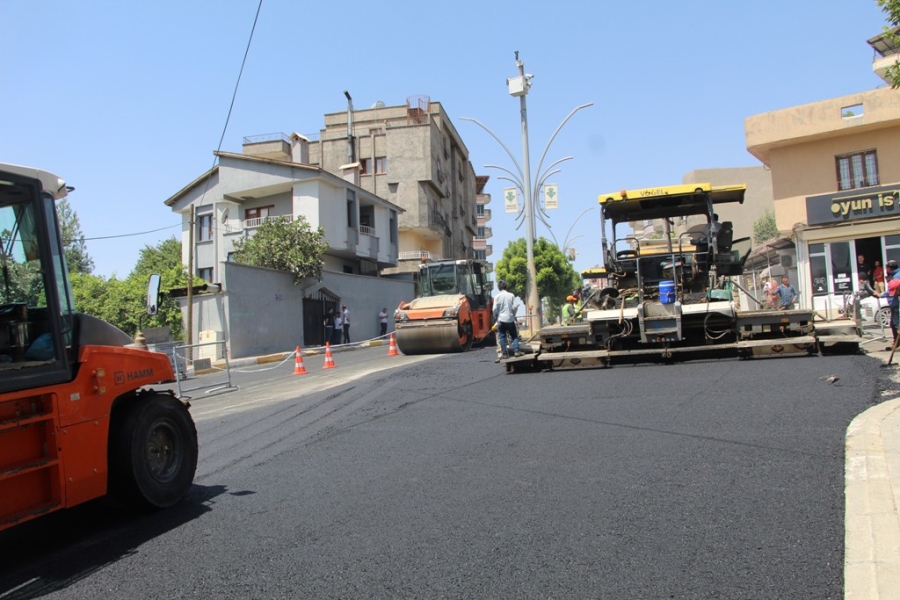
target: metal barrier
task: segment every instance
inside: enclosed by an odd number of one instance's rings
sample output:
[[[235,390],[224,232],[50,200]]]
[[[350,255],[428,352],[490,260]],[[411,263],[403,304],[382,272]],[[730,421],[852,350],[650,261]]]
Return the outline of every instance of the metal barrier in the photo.
[[[227,349],[224,341],[220,341],[189,345],[177,345],[171,348],[169,355],[176,377],[177,394],[181,397],[191,398],[186,393],[203,390],[207,393],[224,390],[238,390],[238,386],[233,385],[231,381],[231,371],[227,356]],[[199,384],[191,387],[184,387],[183,382],[193,381]]]

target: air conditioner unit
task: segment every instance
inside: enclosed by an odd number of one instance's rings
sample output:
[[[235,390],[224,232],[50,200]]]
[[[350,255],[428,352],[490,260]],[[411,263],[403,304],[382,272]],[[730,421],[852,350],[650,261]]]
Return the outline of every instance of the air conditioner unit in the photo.
[[[196,357],[200,359],[205,359],[220,360],[224,358],[224,344],[222,344],[223,333],[220,331],[208,330],[199,332],[199,342],[200,346],[197,353]]]
[[[792,268],[794,265],[794,256],[786,254],[780,257],[780,264],[785,268]]]

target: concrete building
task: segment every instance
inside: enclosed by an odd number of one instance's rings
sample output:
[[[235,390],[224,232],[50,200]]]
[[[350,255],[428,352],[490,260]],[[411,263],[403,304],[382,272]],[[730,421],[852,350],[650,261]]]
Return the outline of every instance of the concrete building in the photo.
[[[836,307],[843,306],[845,296],[859,289],[858,256],[862,255],[869,268],[891,259],[900,260],[900,91],[885,87],[752,116],[745,120],[746,148],[771,171],[775,214],[779,231],[793,238],[795,250],[783,252],[781,263],[801,293],[801,306],[814,308],[824,315],[833,315]],[[878,36],[869,40],[876,53],[872,70],[883,75],[886,56],[897,60],[898,52]]]
[[[398,221],[403,209],[339,176],[309,164],[309,142],[297,133],[289,137],[280,134],[244,139],[243,154],[217,152],[218,164],[164,202],[182,217],[183,263],[191,266],[193,276],[220,286],[220,292],[193,299],[191,340],[228,341],[231,357],[281,351],[300,345],[310,346],[324,343],[322,323],[326,310],[346,304],[360,319],[351,324],[352,340],[375,338],[379,329],[375,316],[382,307],[393,308],[413,293],[412,283],[381,279],[380,270],[396,267],[398,252]],[[236,240],[250,238],[262,223],[284,217],[293,220],[302,215],[314,230],[322,226],[327,243],[322,280],[312,278],[295,284],[290,274],[236,265],[229,260]]]
[[[492,229],[486,224],[491,218],[491,210],[485,207],[490,203],[491,195],[483,191],[489,179],[489,176],[479,175],[476,178],[476,203],[477,231],[476,236],[473,241],[476,259],[487,260],[493,253],[493,249],[489,241],[492,236]]]
[[[413,274],[422,259],[462,259],[475,257],[474,239],[477,234],[476,179],[467,148],[441,105],[426,96],[411,96],[404,105],[386,106],[380,101],[368,109],[354,110],[351,97],[348,93],[348,110],[325,115],[325,127],[321,131],[319,141],[310,143],[310,163],[328,172],[335,173],[365,190],[403,209],[398,219],[398,266],[381,268],[384,275]]]

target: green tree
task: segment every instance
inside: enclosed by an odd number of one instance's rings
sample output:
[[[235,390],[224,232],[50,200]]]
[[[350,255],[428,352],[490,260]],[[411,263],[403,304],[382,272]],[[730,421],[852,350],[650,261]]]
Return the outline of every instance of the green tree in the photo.
[[[141,250],[135,267],[126,279],[121,280],[114,277],[107,279],[87,273],[71,273],[71,281],[75,304],[79,311],[107,321],[133,337],[140,326],[169,326],[175,339],[181,339],[183,328],[181,312],[176,300],[162,293],[157,315],[151,317],[145,316],[147,288],[150,274],[157,273],[161,275],[161,289],[165,290],[186,286],[186,271],[181,260],[181,243],[173,238],[159,243],[156,247],[146,246]]]
[[[87,250],[77,214],[72,208],[67,199],[61,199],[57,204],[57,211],[66,261],[70,273],[89,274],[93,272],[94,263]]]
[[[766,209],[762,216],[753,223],[753,241],[756,246],[766,241],[778,236],[779,234],[774,213],[771,209]]]
[[[303,216],[297,216],[294,221],[282,217],[262,224],[249,239],[241,239],[235,242],[232,258],[235,262],[247,265],[269,268],[292,273],[296,283],[306,277],[320,277],[324,265],[323,256],[328,247],[324,237],[324,229],[320,226],[314,231]]]
[[[897,34],[900,29],[900,0],[876,0],[876,4],[881,8],[886,15],[888,25],[884,27],[885,38],[889,41],[896,47],[900,47],[900,35]],[[900,88],[900,58],[886,70],[885,79],[889,81],[894,89]]]
[[[542,237],[535,241],[533,249],[538,291],[539,297],[545,299],[551,307],[550,317],[555,314],[572,290],[580,287],[580,278],[566,258],[563,252],[553,243]],[[524,237],[509,243],[501,259],[495,266],[497,277],[506,281],[509,291],[520,298],[525,298],[525,287],[527,271],[527,245]]]

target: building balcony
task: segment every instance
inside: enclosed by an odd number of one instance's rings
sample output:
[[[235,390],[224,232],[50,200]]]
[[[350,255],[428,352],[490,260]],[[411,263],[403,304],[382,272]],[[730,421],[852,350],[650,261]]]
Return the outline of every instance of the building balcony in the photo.
[[[406,252],[398,252],[398,261],[408,261],[412,260],[417,261],[425,261],[430,260],[435,261],[442,260],[442,257],[427,251],[408,251]]]
[[[294,215],[276,215],[243,220],[235,219],[228,219],[223,225],[224,233],[229,234],[240,233],[257,228],[263,224],[269,222],[273,222],[279,219],[286,219],[289,221],[294,221]]]

